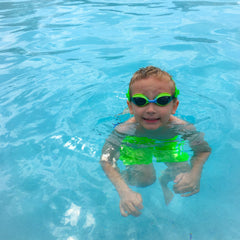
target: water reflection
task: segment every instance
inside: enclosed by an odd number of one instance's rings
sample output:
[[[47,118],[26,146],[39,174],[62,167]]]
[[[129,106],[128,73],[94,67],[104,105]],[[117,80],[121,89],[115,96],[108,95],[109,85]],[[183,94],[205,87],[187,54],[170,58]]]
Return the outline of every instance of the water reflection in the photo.
[[[202,7],[218,7],[225,6],[238,5],[238,2],[225,2],[207,1],[173,1],[174,6],[175,5],[174,9],[179,9],[185,12],[194,11],[199,11],[195,8]]]

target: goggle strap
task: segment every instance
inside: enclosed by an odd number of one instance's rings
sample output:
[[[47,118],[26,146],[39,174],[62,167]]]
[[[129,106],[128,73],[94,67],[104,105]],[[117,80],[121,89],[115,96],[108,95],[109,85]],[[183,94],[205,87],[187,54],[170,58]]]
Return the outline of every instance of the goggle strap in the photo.
[[[175,85],[175,90],[174,97],[177,98],[180,93],[179,88],[178,90],[176,86]]]
[[[130,93],[130,89],[128,89],[128,93],[127,91],[126,96],[129,102],[131,101]]]

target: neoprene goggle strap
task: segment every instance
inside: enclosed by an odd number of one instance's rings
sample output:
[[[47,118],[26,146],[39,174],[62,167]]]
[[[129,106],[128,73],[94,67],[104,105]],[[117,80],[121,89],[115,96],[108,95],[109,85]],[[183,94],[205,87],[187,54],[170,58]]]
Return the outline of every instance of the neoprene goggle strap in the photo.
[[[130,100],[130,90],[128,88],[128,93],[127,91],[126,96],[129,102],[130,102],[131,98]]]
[[[180,93],[179,88],[178,90],[176,86],[175,85],[175,90],[174,97],[177,98]],[[129,102],[131,101],[130,92],[129,88],[128,91],[126,94],[126,96]]]
[[[180,93],[179,88],[178,90],[176,86],[175,85],[175,90],[174,97],[177,98]]]

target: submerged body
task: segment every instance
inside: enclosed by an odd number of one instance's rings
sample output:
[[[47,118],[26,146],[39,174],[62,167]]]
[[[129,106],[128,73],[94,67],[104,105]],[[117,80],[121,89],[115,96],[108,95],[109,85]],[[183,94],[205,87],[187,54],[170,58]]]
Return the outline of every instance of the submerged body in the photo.
[[[158,129],[158,139],[152,139],[153,131],[143,131],[133,119],[117,126],[106,142],[103,148],[103,154],[101,159],[102,165],[108,163],[116,170],[120,172],[117,166],[117,160],[121,160],[127,168],[121,172],[121,176],[126,183],[130,185],[142,187],[150,185],[155,182],[156,178],[155,170],[152,162],[154,157],[156,158],[156,162],[163,162],[168,168],[159,175],[159,181],[163,191],[166,204],[169,204],[173,197],[173,194],[167,186],[168,182],[175,180],[176,176],[182,173],[190,172],[192,164],[189,164],[190,156],[183,148],[184,144],[188,143],[193,151],[192,163],[197,155],[207,154],[211,151],[206,141],[204,141],[202,133],[196,131],[193,125],[183,121],[174,117],[174,121]],[[192,181],[191,185],[182,190],[181,189],[181,184],[179,184],[179,190],[178,189],[178,185],[175,186],[175,192],[183,193],[187,193],[186,196],[199,191],[199,183],[200,177],[197,177],[195,181]]]

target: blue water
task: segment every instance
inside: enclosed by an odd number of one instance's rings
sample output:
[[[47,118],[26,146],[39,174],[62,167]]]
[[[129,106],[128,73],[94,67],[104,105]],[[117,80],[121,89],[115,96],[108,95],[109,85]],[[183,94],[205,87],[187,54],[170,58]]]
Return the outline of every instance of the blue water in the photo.
[[[147,239],[174,240],[240,240],[239,221],[240,206],[239,174],[240,146],[239,142],[240,130],[239,116],[240,86],[240,3],[236,1],[158,1],[154,0],[138,1],[123,0],[119,1],[94,1],[60,0],[46,1],[18,0],[8,1],[0,0],[0,167],[0,239],[17,240],[49,240],[116,239],[143,240]],[[203,169],[200,193],[188,198],[176,196],[170,206],[165,206],[161,189],[157,182],[146,188],[132,188],[142,194],[144,207],[141,217],[121,217],[118,206],[119,200],[117,193],[105,176],[98,163],[104,141],[115,125],[129,116],[120,114],[126,106],[125,94],[131,76],[139,68],[148,65],[155,65],[169,72],[174,78],[181,92],[178,116],[195,124],[198,130],[202,132],[214,151]],[[160,164],[155,166],[160,173],[162,168]]]

